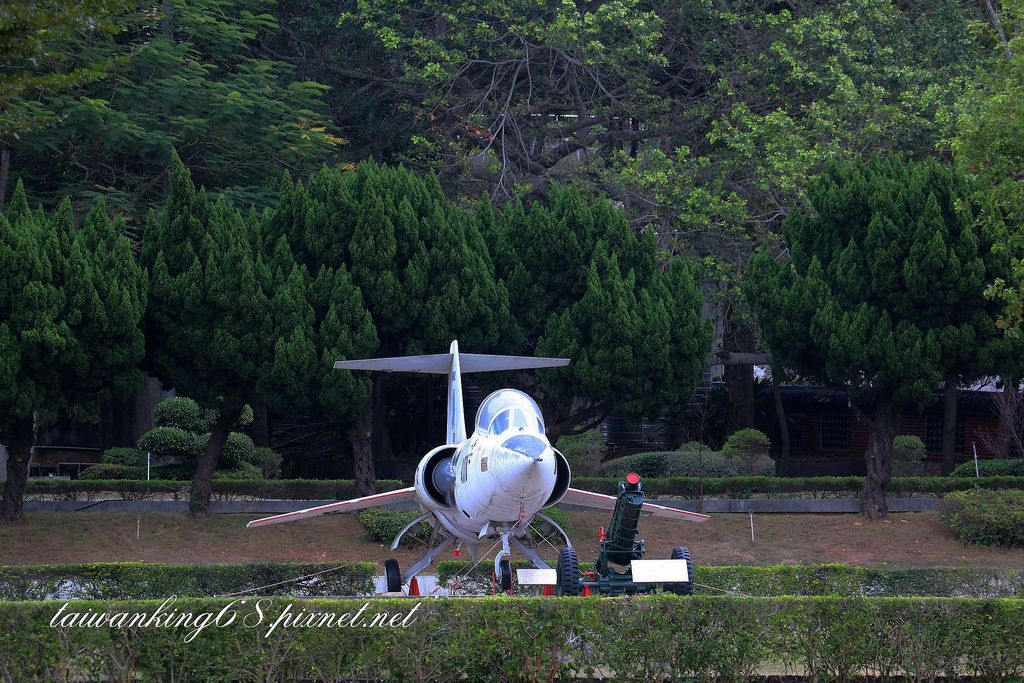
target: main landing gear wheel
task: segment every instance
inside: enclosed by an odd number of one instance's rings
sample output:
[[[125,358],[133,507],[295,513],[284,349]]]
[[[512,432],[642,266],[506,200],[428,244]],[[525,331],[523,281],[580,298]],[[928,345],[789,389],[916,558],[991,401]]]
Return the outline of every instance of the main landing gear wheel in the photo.
[[[689,581],[682,583],[665,584],[666,591],[679,595],[691,595],[693,591],[693,563],[689,552],[686,547],[680,546],[673,549],[670,559],[677,560],[686,560],[687,566],[687,573]]]
[[[512,585],[512,571],[509,559],[502,559],[499,564],[499,574],[496,578],[497,586],[500,592],[507,593],[511,593]]]
[[[556,573],[557,577],[557,596],[579,596],[581,592],[579,564],[575,548],[568,547],[560,550]]]
[[[384,564],[384,568],[386,580],[386,588],[387,592],[392,593],[401,592],[402,588],[402,577],[399,566],[398,561],[393,559],[387,559]]]

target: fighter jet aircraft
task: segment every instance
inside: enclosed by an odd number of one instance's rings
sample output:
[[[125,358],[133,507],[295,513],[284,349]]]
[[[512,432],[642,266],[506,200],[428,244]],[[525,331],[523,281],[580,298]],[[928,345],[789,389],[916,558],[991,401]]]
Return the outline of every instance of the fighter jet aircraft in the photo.
[[[545,434],[545,422],[537,403],[522,391],[505,387],[486,396],[477,413],[473,434],[467,437],[461,377],[463,373],[517,370],[566,366],[570,359],[459,353],[457,341],[453,341],[447,354],[384,358],[335,362],[334,369],[414,373],[448,374],[447,442],[427,452],[416,469],[413,486],[397,490],[273,516],[249,522],[248,528],[287,522],[325,514],[349,512],[371,507],[413,501],[423,513],[401,530],[390,547],[395,550],[404,534],[424,521],[434,526],[430,550],[402,575],[396,560],[384,562],[388,592],[399,592],[404,583],[430,565],[449,547],[460,542],[476,560],[481,544],[502,544],[494,560],[496,582],[506,591],[511,585],[510,557],[513,546],[539,569],[551,569],[528,541],[530,523],[536,518],[546,521],[561,535],[567,546],[560,551],[560,573],[579,565],[566,531],[540,511],[559,502],[605,510],[615,509],[616,497],[570,488],[571,472],[566,458],[552,446]],[[708,516],[644,502],[642,510],[655,516],[703,522]],[[439,526],[448,533],[437,544]]]

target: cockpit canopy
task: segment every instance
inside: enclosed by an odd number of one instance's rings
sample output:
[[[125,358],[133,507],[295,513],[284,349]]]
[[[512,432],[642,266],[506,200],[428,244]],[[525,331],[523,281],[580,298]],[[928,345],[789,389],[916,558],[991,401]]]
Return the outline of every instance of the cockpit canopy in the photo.
[[[507,433],[521,433],[544,434],[545,428],[539,407],[526,393],[513,389],[501,389],[489,395],[482,403],[476,417],[476,429],[491,436]]]

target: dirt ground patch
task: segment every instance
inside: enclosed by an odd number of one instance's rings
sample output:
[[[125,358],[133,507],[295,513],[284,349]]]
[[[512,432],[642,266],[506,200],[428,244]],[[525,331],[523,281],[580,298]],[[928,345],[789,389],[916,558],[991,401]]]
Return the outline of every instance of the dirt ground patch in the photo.
[[[0,525],[0,564],[132,561],[190,563],[277,561],[382,561],[394,555],[405,567],[420,555],[421,549],[401,549],[394,554],[385,546],[365,540],[355,514],[335,515],[249,530],[244,523],[261,515],[218,515],[197,521],[177,514],[31,513],[23,524]],[[697,564],[794,564],[840,562],[876,566],[1024,566],[1024,549],[1009,550],[966,546],[957,542],[935,513],[892,514],[887,520],[870,522],[855,515],[754,515],[755,541],[750,541],[750,518],[746,515],[720,514],[703,524],[644,518],[639,535],[647,540],[648,558],[666,558],[676,545],[688,545]],[[608,513],[571,512],[572,528],[570,534],[583,560],[596,556],[598,527],[608,523]],[[553,557],[555,550],[547,548],[546,556]]]

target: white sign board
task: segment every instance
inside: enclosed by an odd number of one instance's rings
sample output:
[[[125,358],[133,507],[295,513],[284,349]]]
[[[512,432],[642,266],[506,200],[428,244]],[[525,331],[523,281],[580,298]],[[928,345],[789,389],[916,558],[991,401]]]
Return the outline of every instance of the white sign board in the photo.
[[[688,573],[686,560],[635,560],[631,561],[632,581],[639,583],[684,583],[690,580]]]
[[[557,573],[555,569],[537,569],[533,568],[525,569],[521,568],[516,570],[519,585],[556,585],[557,581]]]

